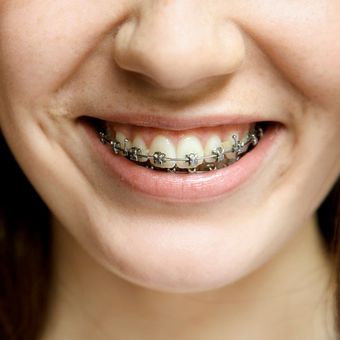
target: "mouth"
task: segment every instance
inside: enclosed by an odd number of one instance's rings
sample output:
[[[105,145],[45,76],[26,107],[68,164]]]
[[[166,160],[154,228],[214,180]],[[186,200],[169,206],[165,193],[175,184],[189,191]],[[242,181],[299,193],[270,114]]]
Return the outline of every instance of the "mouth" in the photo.
[[[102,156],[105,166],[114,177],[134,191],[147,195],[162,201],[171,202],[198,202],[213,199],[230,192],[240,186],[258,170],[274,144],[283,126],[277,122],[260,121],[256,122],[252,121],[246,122],[197,127],[186,129],[163,129],[158,121],[157,126],[135,125],[129,122],[105,121],[100,119],[85,118],[86,128],[96,152]]]
[[[264,133],[265,125],[255,124],[227,125],[215,127],[194,129],[176,132],[158,129],[133,126],[131,125],[103,122],[98,134],[101,142],[109,147],[113,153],[124,157],[138,165],[157,171],[166,171],[172,173],[196,173],[221,169],[231,165],[257,145]]]

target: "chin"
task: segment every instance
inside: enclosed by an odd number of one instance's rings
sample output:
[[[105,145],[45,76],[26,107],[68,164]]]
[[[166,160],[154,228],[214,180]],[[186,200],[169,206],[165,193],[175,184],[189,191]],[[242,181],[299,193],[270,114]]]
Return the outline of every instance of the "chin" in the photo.
[[[106,229],[99,226],[92,227],[91,237],[85,240],[80,240],[85,248],[98,265],[107,272],[115,274],[116,278],[124,280],[140,287],[161,292],[186,293],[195,293],[218,289],[232,284],[244,278],[257,269],[272,256],[273,251],[280,247],[280,241],[273,241],[274,233],[267,233],[265,237],[255,236],[250,240],[243,240],[245,230],[253,227],[248,223],[229,225],[198,224],[186,223],[170,225],[166,222],[153,223],[149,221],[148,223],[114,224],[106,224]],[[274,247],[267,246],[270,243],[275,243]]]

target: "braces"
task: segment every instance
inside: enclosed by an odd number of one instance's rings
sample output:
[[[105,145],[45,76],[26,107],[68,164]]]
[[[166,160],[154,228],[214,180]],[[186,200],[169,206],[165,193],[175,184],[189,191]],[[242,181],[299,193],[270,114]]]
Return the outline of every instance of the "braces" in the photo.
[[[251,146],[255,147],[264,134],[263,130],[260,126],[256,125],[252,130],[248,132],[247,136],[244,141],[240,141],[236,135],[231,135],[234,142],[231,148],[226,150],[221,146],[214,149],[210,155],[200,157],[195,153],[190,153],[185,155],[185,158],[171,158],[166,156],[166,154],[158,151],[150,155],[143,154],[141,149],[136,147],[127,147],[129,141],[126,137],[123,145],[118,141],[114,139],[110,139],[105,132],[101,131],[99,133],[99,137],[101,142],[110,146],[113,153],[117,155],[120,153],[125,157],[141,166],[155,170],[161,170],[169,172],[194,173],[201,171],[209,171],[223,168],[239,160],[241,156],[248,152],[248,147]],[[190,168],[178,168],[176,165],[171,168],[165,168],[157,167],[157,165],[162,165],[166,162],[186,162]],[[226,156],[231,153],[235,155],[232,160]],[[216,162],[206,162],[207,159],[212,159],[214,158]],[[199,164],[200,160],[204,163]],[[153,160],[153,164],[149,161]]]

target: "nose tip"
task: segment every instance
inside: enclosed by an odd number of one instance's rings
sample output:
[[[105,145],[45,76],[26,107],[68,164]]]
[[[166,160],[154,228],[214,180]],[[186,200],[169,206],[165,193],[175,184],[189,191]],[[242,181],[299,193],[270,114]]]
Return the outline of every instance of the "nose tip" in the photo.
[[[245,53],[244,39],[241,32],[234,23],[223,18],[218,18],[203,11],[179,5],[187,2],[175,2],[176,6],[168,6],[162,9],[156,8],[146,11],[124,23],[118,32],[115,39],[114,58],[116,63],[121,69],[138,73],[160,87],[168,89],[182,89],[203,80],[231,74],[239,68],[243,61]]]

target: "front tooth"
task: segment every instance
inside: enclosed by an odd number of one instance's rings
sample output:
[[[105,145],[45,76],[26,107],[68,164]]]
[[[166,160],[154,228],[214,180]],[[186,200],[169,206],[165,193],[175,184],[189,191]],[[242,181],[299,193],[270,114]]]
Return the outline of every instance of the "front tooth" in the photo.
[[[204,155],[207,156],[211,155],[213,154],[213,150],[219,147],[221,147],[221,140],[218,135],[213,135],[215,136],[210,137],[207,142],[204,151]],[[205,159],[205,162],[209,163],[216,162],[216,157],[210,157]]]
[[[177,166],[180,168],[184,168],[185,169],[190,168],[194,168],[203,163],[203,160],[201,159],[196,162],[190,162],[189,159],[190,156],[195,156],[198,158],[202,158],[204,154],[204,150],[203,149],[200,141],[197,137],[193,136],[186,136],[179,141],[177,147],[177,158],[179,158],[188,159],[185,161],[181,161],[177,162]]]
[[[154,165],[161,168],[173,168],[177,162],[173,161],[164,161],[162,158],[162,154],[165,154],[167,158],[176,158],[176,151],[174,145],[170,139],[164,136],[159,135],[154,138],[150,146],[149,155],[153,156],[155,157],[150,159],[150,162]]]
[[[120,143],[120,147],[121,149],[125,149],[127,151],[131,146],[131,142],[129,141],[124,133],[118,131],[116,134],[115,139]],[[120,152],[120,154],[125,154],[125,152]],[[127,143],[126,141],[127,139]]]
[[[141,154],[146,155],[148,155],[149,152],[142,137],[138,136],[136,136],[133,141],[132,143],[132,147],[133,146],[140,149],[141,150]],[[145,162],[149,159],[142,157],[138,157],[138,161],[141,162]]]

